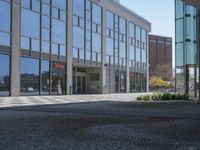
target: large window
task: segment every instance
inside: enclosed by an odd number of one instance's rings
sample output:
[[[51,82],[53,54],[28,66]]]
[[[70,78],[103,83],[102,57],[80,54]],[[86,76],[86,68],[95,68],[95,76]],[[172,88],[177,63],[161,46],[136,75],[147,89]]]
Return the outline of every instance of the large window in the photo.
[[[85,5],[84,1],[77,0],[73,0],[73,58],[77,58],[79,60],[84,60],[85,58],[85,43],[84,45],[85,37],[84,31],[85,25],[85,20],[84,11]]]
[[[129,23],[129,67],[131,68],[135,68],[135,25],[131,23]]]
[[[10,22],[11,12],[10,3],[2,1],[0,1],[0,45],[6,46],[10,46]]]
[[[93,3],[92,4],[92,61],[95,62],[101,62],[101,49],[102,41],[101,43],[102,29],[102,21],[101,23],[102,19],[101,12],[101,7]]]
[[[39,95],[39,61],[38,59],[34,59],[30,58],[21,57],[20,69],[21,79],[21,95]]]
[[[42,95],[49,95],[50,91],[50,62],[47,60],[42,60],[41,63],[41,78],[42,80],[41,84],[42,88],[41,89],[42,91]]]
[[[21,44],[21,48],[24,49],[30,49],[34,51],[39,51],[40,49],[40,40],[39,42],[40,36],[40,14],[33,11],[32,11],[22,8],[21,11]]]
[[[52,0],[50,4],[50,0],[44,0],[41,2],[37,0],[22,0],[21,5],[21,48],[26,50],[39,51],[50,54],[51,53],[57,55],[66,56],[66,35],[67,35],[66,31],[67,25],[66,27],[67,15],[67,0]]]
[[[0,96],[9,96],[10,90],[10,57],[11,56],[7,55],[0,54]]]
[[[22,9],[21,15],[22,13],[21,20],[21,33],[23,36],[39,39],[40,33],[40,17],[39,13],[34,12],[26,9]]]
[[[114,62],[114,14],[108,11],[107,10],[106,17],[106,62],[109,64],[113,64]]]

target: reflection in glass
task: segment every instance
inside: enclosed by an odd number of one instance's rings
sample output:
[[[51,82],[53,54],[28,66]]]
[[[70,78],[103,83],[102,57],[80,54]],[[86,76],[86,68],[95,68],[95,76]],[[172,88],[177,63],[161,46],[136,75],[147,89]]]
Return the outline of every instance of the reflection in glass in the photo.
[[[65,82],[65,74],[56,73],[52,73],[52,95],[64,95],[65,93],[65,87],[66,89]]]
[[[41,86],[42,86],[41,90],[42,88],[42,95],[49,95],[50,89],[50,62],[46,60],[42,60],[41,63],[41,74],[42,78],[41,76],[42,81],[41,84],[42,82]]]
[[[30,58],[21,57],[20,69],[21,79],[21,95],[39,95],[39,60]]]
[[[10,3],[5,2],[1,1],[0,2],[0,31],[9,32],[10,32],[10,15],[11,17],[10,12]]]
[[[0,96],[9,96],[10,90],[10,57],[11,56],[7,55],[0,54]]]

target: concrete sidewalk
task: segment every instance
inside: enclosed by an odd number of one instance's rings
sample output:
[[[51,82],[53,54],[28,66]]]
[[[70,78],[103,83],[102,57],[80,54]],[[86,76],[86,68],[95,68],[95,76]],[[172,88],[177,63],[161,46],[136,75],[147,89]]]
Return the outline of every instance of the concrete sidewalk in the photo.
[[[23,106],[42,105],[60,104],[75,103],[87,102],[106,101],[136,101],[136,97],[140,95],[146,94],[150,94],[148,93],[133,93],[129,94],[110,94],[92,95],[74,95],[56,96],[40,96],[14,97],[0,97],[0,107],[8,107]]]

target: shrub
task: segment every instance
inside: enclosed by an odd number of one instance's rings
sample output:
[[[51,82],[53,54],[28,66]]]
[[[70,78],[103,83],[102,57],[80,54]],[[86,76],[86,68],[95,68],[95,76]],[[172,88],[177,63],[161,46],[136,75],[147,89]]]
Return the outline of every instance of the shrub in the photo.
[[[166,93],[164,93],[161,98],[161,100],[171,100],[172,98],[172,94]]]
[[[142,100],[147,101],[151,100],[155,101],[162,100],[189,100],[189,96],[187,95],[177,94],[163,93],[164,94],[160,93],[155,93],[151,95],[147,95],[139,96],[138,95],[137,100]]]
[[[143,98],[143,100],[147,101],[150,100],[151,100],[151,96],[149,95],[145,95]]]
[[[157,94],[153,94],[151,97],[151,99],[155,101],[158,100],[159,100],[159,96]]]
[[[138,96],[137,99],[138,101],[143,100],[143,96]]]

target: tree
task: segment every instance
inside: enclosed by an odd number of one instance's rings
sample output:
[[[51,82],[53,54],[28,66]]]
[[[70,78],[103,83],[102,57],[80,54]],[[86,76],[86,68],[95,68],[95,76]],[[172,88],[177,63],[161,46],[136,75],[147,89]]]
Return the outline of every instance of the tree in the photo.
[[[158,77],[162,79],[163,80],[167,81],[171,81],[172,79],[172,66],[169,64],[161,64],[163,65],[158,64],[156,67],[154,72],[153,75]]]
[[[150,80],[149,85],[151,89],[162,88],[166,88],[170,86],[168,82],[161,79],[160,77],[153,76],[149,78],[151,79]]]

